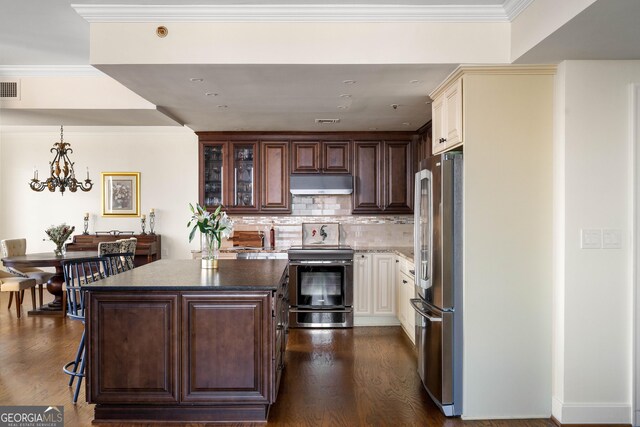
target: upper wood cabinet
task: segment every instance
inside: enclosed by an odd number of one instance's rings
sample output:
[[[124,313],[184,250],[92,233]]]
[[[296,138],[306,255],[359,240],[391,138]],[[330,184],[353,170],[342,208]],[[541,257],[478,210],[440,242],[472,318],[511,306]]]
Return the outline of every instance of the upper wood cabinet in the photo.
[[[436,90],[432,95],[434,98],[432,105],[432,117],[433,129],[432,150],[433,154],[440,153],[463,143],[463,105],[462,101],[463,87],[463,78],[458,79],[443,87]]]
[[[228,213],[252,213],[269,212],[286,213],[290,212],[289,175],[289,142],[285,140],[273,141],[261,141],[257,138],[252,141],[252,134],[208,133],[200,133],[199,153],[199,203],[211,211],[221,204]]]
[[[288,141],[270,141],[261,143],[261,157],[262,161],[261,170],[261,197],[260,210],[264,212],[268,211],[273,212],[290,212],[289,175],[289,145]]]
[[[353,213],[413,213],[413,149],[411,136],[407,135],[407,139],[399,140],[354,141],[354,174]]]
[[[351,146],[350,141],[292,141],[291,146],[292,153],[291,160],[291,173],[297,174],[312,173],[327,173],[346,174],[351,172]]]

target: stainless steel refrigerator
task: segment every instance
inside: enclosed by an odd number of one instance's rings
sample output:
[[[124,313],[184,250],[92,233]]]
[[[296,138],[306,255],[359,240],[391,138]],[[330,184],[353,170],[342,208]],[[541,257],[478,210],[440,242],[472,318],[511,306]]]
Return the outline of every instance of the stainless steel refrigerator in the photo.
[[[458,416],[462,414],[462,346],[462,250],[463,246],[462,201],[463,156],[461,152],[450,152],[430,157],[425,168],[416,174],[414,216],[414,249],[416,297],[411,303],[416,312],[416,344],[418,352],[418,371],[426,390],[445,415]]]

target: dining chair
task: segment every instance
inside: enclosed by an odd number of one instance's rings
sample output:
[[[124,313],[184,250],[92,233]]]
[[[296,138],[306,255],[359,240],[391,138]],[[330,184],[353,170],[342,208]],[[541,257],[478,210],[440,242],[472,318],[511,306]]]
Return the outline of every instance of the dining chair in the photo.
[[[114,253],[110,254],[106,254],[101,257],[103,261],[104,268],[107,276],[112,276],[133,269],[134,267],[133,259],[134,257],[133,253]]]
[[[120,253],[130,253],[134,256],[127,260],[128,263],[130,263],[129,268],[134,268],[134,262],[135,252],[137,244],[137,239],[133,237],[126,239],[121,239],[116,242],[120,242]]]
[[[12,267],[8,267],[9,272],[14,274],[14,275],[35,280],[38,289],[39,301],[39,305],[43,306],[43,288],[54,274],[37,268],[27,267],[23,267],[19,269]],[[0,246],[2,250],[2,256],[4,257],[21,256],[26,254],[26,239],[23,238],[19,239],[8,239],[0,240]]]
[[[8,307],[10,310],[13,298],[15,295],[17,317],[21,318],[21,307],[23,298],[24,290],[29,289],[31,290],[32,304],[32,308],[36,310],[36,302],[35,291],[36,283],[35,279],[28,278],[17,276],[2,270],[0,270],[0,292],[10,292],[9,297],[9,303]]]
[[[104,261],[99,257],[94,257],[65,261],[62,264],[65,278],[66,290],[67,316],[71,319],[81,321],[84,326],[85,318],[85,291],[82,290],[82,285],[95,282],[102,279],[108,275],[104,266]],[[70,376],[68,385],[72,386],[75,379],[77,378],[73,399],[73,403],[76,404],[82,381],[85,375],[85,332],[83,328],[82,336],[74,360],[64,365],[63,371]]]

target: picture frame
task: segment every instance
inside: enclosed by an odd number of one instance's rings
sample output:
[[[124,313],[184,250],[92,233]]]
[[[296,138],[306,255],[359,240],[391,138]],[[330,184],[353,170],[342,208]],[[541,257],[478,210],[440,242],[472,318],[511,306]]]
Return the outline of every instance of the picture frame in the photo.
[[[136,217],[140,215],[140,172],[101,172],[102,192],[102,216],[127,217]]]
[[[302,223],[302,246],[335,246],[339,245],[340,232],[339,231],[339,223]]]

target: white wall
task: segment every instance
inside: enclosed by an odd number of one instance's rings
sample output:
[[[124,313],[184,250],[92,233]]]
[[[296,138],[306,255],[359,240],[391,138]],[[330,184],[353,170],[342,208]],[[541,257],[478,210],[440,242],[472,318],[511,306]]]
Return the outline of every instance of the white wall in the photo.
[[[472,75],[464,77],[464,192],[464,331],[463,418],[468,419],[523,418],[548,418],[551,408],[551,277],[552,203],[551,196],[553,75]]]
[[[629,115],[631,84],[640,81],[640,61],[567,61],[561,65],[556,81],[557,92],[555,111],[555,152],[565,154],[557,157],[554,180],[554,193],[561,196],[563,206],[556,206],[554,242],[555,250],[554,301],[554,365],[553,416],[563,423],[631,423],[632,351],[632,225],[631,206],[632,164]],[[602,229],[621,230],[623,246],[619,249],[580,249],[580,229]]]
[[[46,127],[0,127],[0,239],[26,237],[30,252],[53,251],[54,245],[49,241],[43,241],[46,236],[44,231],[49,225],[65,222],[76,226],[76,233],[82,232],[83,212],[90,212],[89,232],[115,230],[140,231],[140,218],[114,218],[101,216],[101,197],[100,172],[132,171],[141,173],[141,213],[148,213],[150,208],[156,208],[156,233],[162,235],[163,258],[190,258],[190,249],[199,247],[197,243],[189,244],[186,224],[190,215],[188,203],[197,201],[198,193],[197,169],[198,165],[197,136],[188,128],[161,127],[64,127],[64,140],[69,143],[74,151],[70,156],[76,167],[77,174],[84,177],[88,165],[95,187],[89,192],[64,193],[34,192],[27,186],[36,166],[41,179],[46,176],[49,162],[53,156],[48,150],[60,139],[58,127]]]

